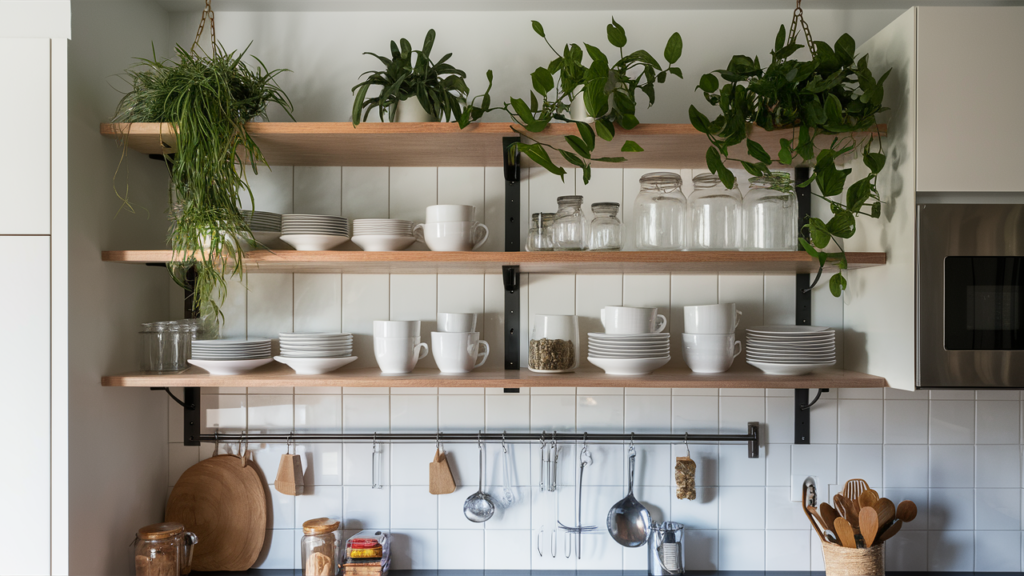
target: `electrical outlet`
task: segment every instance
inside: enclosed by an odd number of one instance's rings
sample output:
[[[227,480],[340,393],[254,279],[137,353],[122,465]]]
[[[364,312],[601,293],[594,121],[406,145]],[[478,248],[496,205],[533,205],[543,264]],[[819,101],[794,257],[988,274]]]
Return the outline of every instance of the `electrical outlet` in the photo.
[[[802,499],[802,492],[804,483],[809,479],[814,487],[816,496],[816,501],[820,501],[829,496],[819,491],[824,487],[820,485],[817,476],[795,476],[791,476],[791,501],[796,502],[800,502]]]

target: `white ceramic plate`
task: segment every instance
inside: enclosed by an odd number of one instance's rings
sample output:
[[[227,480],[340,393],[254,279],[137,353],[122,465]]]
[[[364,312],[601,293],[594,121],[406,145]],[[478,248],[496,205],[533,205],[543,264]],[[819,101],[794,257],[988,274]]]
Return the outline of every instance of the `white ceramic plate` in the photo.
[[[351,339],[353,335],[349,333],[280,333],[279,336],[282,339],[316,339],[339,338],[347,338]]]
[[[337,247],[349,240],[347,236],[304,234],[291,235],[283,233],[280,239],[296,249],[298,251],[326,251]]]
[[[630,350],[667,347],[671,345],[671,343],[666,341],[664,342],[637,343],[633,344],[621,343],[610,343],[591,340],[589,344],[594,346],[617,349],[623,349]]]
[[[267,344],[271,343],[271,339],[265,338],[255,338],[251,339],[241,338],[227,338],[223,339],[194,340],[192,345],[210,345],[217,346],[241,344]]]
[[[341,358],[295,358],[280,356],[276,356],[275,360],[290,367],[299,375],[314,375],[325,374],[336,370],[355,361],[359,357],[352,356]]]
[[[747,355],[746,360],[756,362],[760,362],[776,364],[806,364],[833,363],[836,361],[836,357],[801,357],[797,356],[783,357],[771,357],[771,358],[752,356]]]
[[[635,343],[649,341],[666,341],[670,340],[671,335],[667,333],[637,334],[638,335],[610,335],[603,333],[589,333],[588,337],[593,340],[598,341],[629,343]]]
[[[750,332],[761,334],[778,335],[806,335],[809,333],[819,333],[828,331],[835,332],[832,328],[826,327],[791,325],[770,325],[768,326],[759,326],[747,329],[748,334]]]
[[[352,237],[352,242],[357,245],[365,251],[399,251],[409,247],[416,241],[414,237],[410,236],[388,235],[356,235]]]
[[[594,365],[602,369],[609,375],[628,376],[636,376],[649,374],[655,370],[663,366],[669,362],[670,358],[669,356],[658,358],[625,359],[617,358],[601,358],[588,356],[588,360]]]
[[[830,344],[835,342],[834,335],[829,337],[819,338],[801,337],[803,338],[779,338],[747,336],[747,342],[751,344],[791,345],[799,344],[801,345]]]
[[[189,359],[188,362],[193,365],[208,371],[212,375],[221,375],[226,376],[243,374],[274,361],[272,358],[261,358],[263,359],[243,360],[201,360]]]
[[[596,348],[592,346],[588,350],[589,354],[601,356],[614,355],[625,355],[651,357],[659,357],[670,353],[670,347],[652,349],[636,350],[620,350]]]
[[[791,376],[807,374],[819,369],[834,365],[835,361],[828,363],[806,364],[782,364],[752,361],[748,360],[747,363],[761,370],[765,373],[771,375],[782,375]]]

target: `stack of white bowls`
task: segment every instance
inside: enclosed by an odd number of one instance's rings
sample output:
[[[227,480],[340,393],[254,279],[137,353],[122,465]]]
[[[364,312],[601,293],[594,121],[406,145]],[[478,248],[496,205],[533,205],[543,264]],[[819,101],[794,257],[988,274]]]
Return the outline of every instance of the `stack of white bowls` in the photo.
[[[809,326],[779,325],[781,326],[763,326],[747,329],[747,363],[760,369],[767,374],[780,375],[797,375],[809,373],[816,369],[832,366],[836,363],[835,346],[835,332],[832,328]]]
[[[415,241],[412,222],[406,220],[386,219],[355,219],[353,223],[353,234],[352,241],[365,251],[393,251],[402,250],[412,245]]]
[[[441,374],[465,374],[483,365],[489,355],[489,344],[480,338],[480,334],[476,330],[477,315],[473,313],[438,313],[437,320],[438,331],[431,333],[431,343],[433,356]]]
[[[268,212],[243,210],[242,215],[248,224],[256,242],[255,249],[272,248],[281,236],[282,230],[282,215]]]
[[[191,347],[191,358],[187,361],[193,365],[206,370],[213,375],[236,375],[244,373],[264,365],[272,361],[271,355],[271,348],[272,344],[270,339],[225,339],[221,340],[193,340]]]
[[[668,323],[665,316],[657,313],[657,308],[614,306],[607,306],[601,310],[601,321],[606,333],[589,333],[588,361],[603,369],[607,374],[630,376],[648,374],[666,364],[670,359],[670,334],[662,332]]]
[[[376,360],[383,374],[406,374],[413,371],[418,361],[426,357],[428,353],[428,345],[420,340],[420,321],[374,321],[373,329],[374,333],[374,351]]]
[[[358,358],[351,355],[353,348],[353,338],[351,334],[343,333],[280,333],[280,356],[275,357],[275,360],[292,368],[298,374],[303,375],[326,374],[354,361]]]
[[[684,354],[687,364],[694,373],[703,374],[723,373],[730,369],[735,358],[741,353],[743,345],[734,335],[742,312],[738,311],[734,303],[721,304],[693,306],[684,306],[684,327],[683,340]]]
[[[299,251],[321,251],[330,250],[349,240],[348,220],[342,217],[329,215],[291,214],[284,214],[282,218],[282,231],[281,240],[292,246]]]
[[[488,239],[488,228],[475,220],[475,207],[470,205],[434,205],[426,208],[426,223],[417,225],[412,229],[417,241],[424,242],[431,251],[471,251],[477,249]]]

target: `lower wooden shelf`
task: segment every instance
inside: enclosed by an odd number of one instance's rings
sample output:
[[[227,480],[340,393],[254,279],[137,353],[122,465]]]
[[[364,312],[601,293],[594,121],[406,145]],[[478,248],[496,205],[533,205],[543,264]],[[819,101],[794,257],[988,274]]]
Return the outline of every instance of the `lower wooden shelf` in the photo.
[[[300,376],[284,365],[272,363],[244,375],[234,376],[214,376],[196,367],[180,374],[157,375],[138,372],[102,377],[102,385],[113,387],[412,387],[485,387],[508,388],[533,387],[639,387],[662,388],[767,388],[777,389],[818,388],[879,388],[887,386],[884,378],[855,372],[830,371],[798,376],[771,376],[739,363],[728,373],[698,376],[687,369],[663,369],[646,376],[611,376],[593,368],[583,368],[569,374],[539,374],[526,370],[477,371],[461,376],[441,375],[434,369],[420,369],[406,375],[384,376],[377,368],[343,369],[328,374],[315,376]]]

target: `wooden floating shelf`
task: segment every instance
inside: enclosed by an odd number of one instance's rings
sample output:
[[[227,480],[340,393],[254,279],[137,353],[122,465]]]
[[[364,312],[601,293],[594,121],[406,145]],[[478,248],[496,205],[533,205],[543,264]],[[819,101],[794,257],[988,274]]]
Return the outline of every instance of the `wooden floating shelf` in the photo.
[[[884,378],[855,372],[831,371],[799,376],[770,376],[738,363],[730,372],[713,375],[696,375],[686,369],[663,369],[646,376],[610,376],[595,368],[584,368],[569,374],[537,374],[525,369],[508,371],[477,371],[461,376],[441,375],[435,370],[419,370],[407,375],[383,376],[377,368],[345,369],[319,376],[298,376],[289,368],[275,362],[244,375],[234,376],[213,376],[195,367],[181,374],[159,375],[136,373],[102,377],[102,385],[112,387],[409,387],[484,387],[507,388],[532,387],[640,387],[663,388],[760,388],[785,389],[808,388],[879,388],[887,386]]]
[[[354,128],[350,122],[249,122],[246,127],[270,165],[329,166],[502,166],[501,138],[516,135],[508,123],[475,123],[462,130],[455,123],[363,123]],[[632,130],[617,129],[613,142],[599,140],[594,157],[625,156],[629,162],[618,165],[633,168],[706,168],[705,155],[709,145],[708,137],[687,124],[642,124]],[[104,123],[99,128],[105,137],[126,139],[129,148],[147,154],[172,153],[175,149],[176,139],[169,124],[154,123],[114,124]],[[753,127],[750,135],[774,157],[778,155],[780,138],[793,138],[792,130],[767,131]],[[575,124],[552,124],[542,132],[529,135],[536,141],[564,146],[564,136],[578,133]],[[621,146],[627,140],[634,140],[645,150],[639,153],[621,153]],[[734,151],[739,159],[751,160],[742,153],[744,146],[736,146]],[[555,152],[551,157],[558,165],[570,166]],[[818,145],[827,147],[833,136],[821,136]],[[877,133],[885,135],[887,126],[879,124]],[[858,134],[854,138],[868,137],[868,133]]]
[[[379,252],[341,251],[303,252],[286,250],[274,251],[248,251],[244,260],[248,272],[286,273],[291,272],[316,273],[383,273],[426,274],[447,273],[501,273],[501,266],[520,266],[520,272],[592,274],[626,273],[717,272],[814,273],[818,270],[817,262],[804,252],[708,252],[704,251],[670,252],[447,252],[412,251]],[[171,250],[134,250],[130,251],[106,251],[102,253],[103,261],[133,263],[165,263],[173,258]],[[886,254],[881,252],[847,252],[850,270],[886,264]]]

